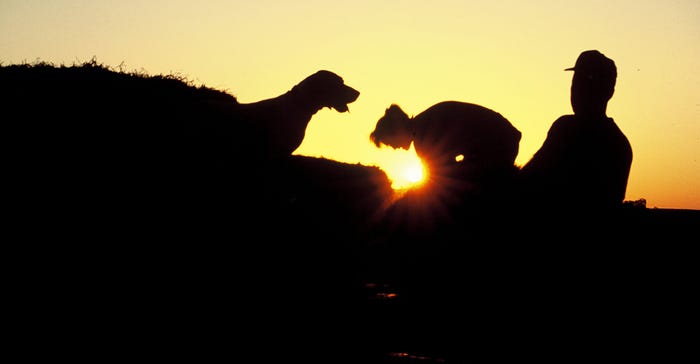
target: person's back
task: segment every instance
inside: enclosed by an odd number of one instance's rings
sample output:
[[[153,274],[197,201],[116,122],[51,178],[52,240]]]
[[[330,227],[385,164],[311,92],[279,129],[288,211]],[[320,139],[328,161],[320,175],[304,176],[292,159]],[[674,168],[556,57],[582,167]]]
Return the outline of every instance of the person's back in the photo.
[[[614,208],[622,205],[625,196],[632,159],[632,148],[627,138],[612,119],[606,115],[607,102],[613,96],[617,72],[614,62],[597,51],[585,51],[579,56],[575,67],[566,70],[575,70],[571,88],[571,103],[575,114],[562,116],[553,123],[542,146],[521,169],[520,174],[526,201],[533,208],[560,208],[589,210]]]
[[[479,195],[486,191],[497,191],[512,180],[517,172],[515,161],[519,148],[521,133],[500,113],[480,105],[457,101],[444,101],[436,103],[413,117],[409,117],[398,105],[392,104],[377,124],[370,136],[371,141],[377,146],[384,144],[396,148],[409,149],[412,142],[418,156],[427,169],[427,183],[422,187],[429,189],[436,186],[440,189],[449,189],[451,194]]]
[[[421,185],[406,192],[394,209],[397,216],[410,215],[413,222],[437,220],[454,221],[457,215],[482,215],[489,211],[498,210],[503,203],[510,198],[518,171],[515,161],[518,152],[521,133],[500,113],[480,105],[457,101],[445,101],[436,103],[413,117],[409,117],[398,105],[392,104],[378,121],[369,139],[378,147],[383,145],[408,150],[413,145],[416,153],[427,170],[425,180]]]
[[[417,155],[433,169],[434,174],[440,173],[442,168],[453,169],[458,167],[470,171],[464,173],[490,173],[496,170],[509,170],[514,167],[514,162],[518,152],[521,133],[501,114],[480,105],[455,101],[444,101],[431,106],[413,118],[414,145]]]

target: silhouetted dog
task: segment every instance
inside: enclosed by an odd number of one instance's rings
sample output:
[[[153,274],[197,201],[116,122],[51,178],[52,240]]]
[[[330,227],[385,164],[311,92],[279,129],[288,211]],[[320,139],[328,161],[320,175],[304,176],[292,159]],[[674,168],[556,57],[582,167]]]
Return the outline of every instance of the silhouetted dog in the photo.
[[[251,103],[241,103],[237,108],[237,118],[245,124],[245,128],[259,139],[251,141],[259,144],[258,150],[264,153],[267,158],[290,156],[301,144],[305,136],[306,129],[313,115],[324,107],[332,108],[339,112],[345,112],[349,111],[347,104],[354,102],[359,96],[359,91],[345,84],[342,78],[335,73],[325,70],[320,70],[306,78],[287,92],[277,97]]]

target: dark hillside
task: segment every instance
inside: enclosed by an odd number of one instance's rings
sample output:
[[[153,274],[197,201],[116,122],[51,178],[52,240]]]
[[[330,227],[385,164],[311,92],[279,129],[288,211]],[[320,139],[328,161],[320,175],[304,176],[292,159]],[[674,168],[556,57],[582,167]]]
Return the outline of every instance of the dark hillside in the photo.
[[[478,362],[505,359],[569,360],[611,357],[625,361],[653,357],[662,360],[687,352],[695,316],[696,250],[700,211],[649,209],[641,203],[629,203],[613,213],[594,215],[544,213],[526,205],[470,206],[468,202],[436,204],[430,190],[396,196],[384,172],[375,167],[302,156],[262,161],[257,157],[254,131],[239,128],[236,97],[225,92],[195,86],[180,78],[118,72],[93,62],[75,66],[13,65],[0,67],[0,101],[3,111],[4,170],[7,207],[11,213],[6,222],[19,246],[34,319],[52,323],[57,336],[65,325],[114,337],[126,357],[134,341],[152,352],[197,359],[209,352],[224,352],[228,359],[249,353],[267,362]],[[84,334],[80,344],[114,351],[113,341]],[[233,357],[218,345],[235,345]]]

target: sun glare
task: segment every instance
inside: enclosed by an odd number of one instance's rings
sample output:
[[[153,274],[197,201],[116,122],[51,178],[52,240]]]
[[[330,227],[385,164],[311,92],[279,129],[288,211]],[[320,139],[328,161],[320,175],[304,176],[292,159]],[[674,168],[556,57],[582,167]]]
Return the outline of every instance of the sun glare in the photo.
[[[416,156],[414,151],[410,149],[409,153],[402,154],[401,157],[394,160],[392,164],[385,169],[392,182],[392,188],[395,190],[404,190],[412,188],[419,185],[424,181],[427,174],[427,171],[420,159]]]
[[[423,168],[421,164],[416,164],[414,165],[409,165],[405,167],[404,174],[404,178],[410,183],[416,183],[420,182],[423,178]]]
[[[392,181],[392,188],[395,190],[403,190],[412,188],[421,184],[424,180],[426,171],[423,166],[419,161],[414,164],[404,164],[393,173],[389,174]]]

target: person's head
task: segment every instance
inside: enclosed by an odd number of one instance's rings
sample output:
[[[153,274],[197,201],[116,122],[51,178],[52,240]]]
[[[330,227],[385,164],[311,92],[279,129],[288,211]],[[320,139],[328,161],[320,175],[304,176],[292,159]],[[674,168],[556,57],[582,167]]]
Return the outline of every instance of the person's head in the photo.
[[[605,115],[607,104],[614,92],[616,83],[617,71],[614,61],[608,58],[597,50],[588,50],[581,53],[577,59],[574,67],[565,69],[574,71],[571,87],[571,102],[573,110],[575,114],[590,114]]]
[[[390,146],[393,148],[400,148],[408,150],[413,139],[413,136],[410,131],[410,118],[397,104],[392,104],[385,112],[384,116],[379,119],[374,130],[370,135],[370,140],[379,148],[382,144]]]

